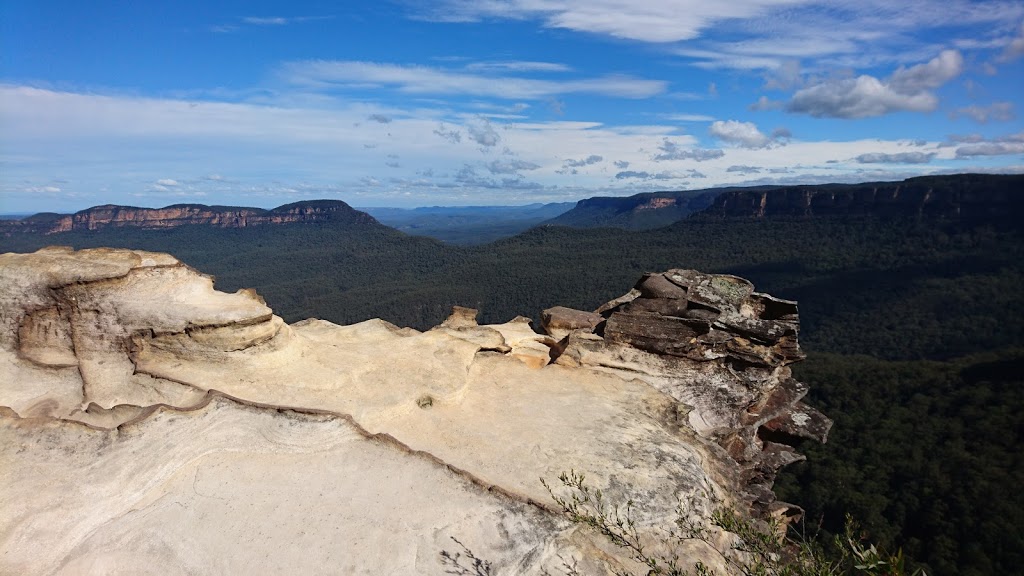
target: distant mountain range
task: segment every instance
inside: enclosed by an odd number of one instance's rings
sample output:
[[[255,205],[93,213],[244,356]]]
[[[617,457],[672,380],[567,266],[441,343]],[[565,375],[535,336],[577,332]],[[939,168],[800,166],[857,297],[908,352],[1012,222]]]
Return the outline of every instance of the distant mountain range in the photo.
[[[1020,215],[1024,209],[1024,175],[959,174],[959,175],[917,177],[898,182],[777,187],[733,190],[719,195],[703,214],[725,217],[816,216],[932,216],[974,221],[999,220]]]
[[[576,207],[543,223],[580,228],[611,227],[632,230],[650,230],[670,225],[697,213],[708,216],[761,218],[771,216],[798,216],[802,217],[846,215],[904,216],[930,215],[976,219],[997,218],[1010,213],[1021,214],[1024,207],[1024,175],[960,174],[911,178],[900,182],[880,182],[857,184],[737,187],[676,192],[659,192],[639,194],[627,197],[597,197],[579,201]]]
[[[348,221],[354,223],[373,224],[377,223],[371,215],[353,209],[343,201],[327,200],[318,200],[288,204],[269,210],[247,207],[211,206],[196,204],[179,204],[156,209],[113,205],[102,205],[86,209],[70,215],[51,213],[42,213],[20,219],[0,220],[0,231],[6,235],[19,232],[43,234],[54,234],[64,232],[124,227],[151,229],[175,228],[180,226],[201,224],[219,228],[240,228],[263,225],[304,222]]]
[[[625,197],[595,197],[572,203],[533,204],[524,206],[429,207],[412,209],[384,208],[355,209],[340,200],[322,200],[297,202],[268,210],[260,208],[179,204],[157,209],[110,205],[97,206],[70,215],[42,213],[22,218],[0,219],[0,236],[24,233],[48,235],[73,231],[92,231],[110,228],[168,229],[186,225],[204,225],[220,228],[244,228],[256,226],[310,222],[346,222],[352,224],[383,224],[410,235],[433,237],[452,244],[481,244],[513,236],[538,225],[580,228],[618,228],[628,230],[651,230],[668,226],[700,213],[701,217],[740,218],[837,216],[852,215],[888,217],[938,216],[973,221],[1003,221],[1024,215],[1024,175],[961,174],[912,178],[899,182],[789,186],[768,186],[646,193]]]
[[[669,191],[638,194],[626,197],[596,197],[580,200],[573,209],[544,222],[545,225],[567,226],[579,228],[610,227],[632,230],[648,230],[667,226],[711,206],[715,198],[729,190],[724,188],[692,191]]]

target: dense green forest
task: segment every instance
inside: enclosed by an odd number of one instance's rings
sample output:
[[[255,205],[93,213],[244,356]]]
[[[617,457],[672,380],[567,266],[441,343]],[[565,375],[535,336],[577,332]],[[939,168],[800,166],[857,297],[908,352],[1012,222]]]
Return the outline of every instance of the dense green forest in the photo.
[[[171,252],[198,269],[216,275],[220,290],[255,287],[288,322],[314,316],[345,324],[373,317],[422,328],[437,324],[455,303],[480,308],[484,322],[504,321],[520,314],[536,317],[543,308],[559,304],[588,310],[627,291],[643,272],[679,267],[738,274],[752,280],[759,290],[800,301],[802,344],[810,357],[798,369],[798,377],[812,384],[810,401],[837,421],[828,444],[802,446],[810,461],[792,467],[779,476],[779,496],[806,507],[809,519],[827,532],[841,530],[845,511],[855,515],[873,539],[888,548],[903,547],[932,574],[1021,573],[1024,548],[1021,538],[1024,474],[1020,445],[1024,422],[1024,246],[1021,225],[962,224],[958,219],[848,217],[725,219],[697,216],[651,232],[543,227],[484,246],[461,247],[407,235],[376,224],[336,222],[230,229],[195,226],[166,230],[111,229],[40,237],[17,235],[0,240],[0,251],[25,251],[56,243],[78,247],[121,246]]]

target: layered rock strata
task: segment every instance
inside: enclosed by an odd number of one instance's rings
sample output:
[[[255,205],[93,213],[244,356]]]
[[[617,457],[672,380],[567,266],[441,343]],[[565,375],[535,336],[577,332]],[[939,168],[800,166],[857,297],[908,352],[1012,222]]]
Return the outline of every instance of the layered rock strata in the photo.
[[[242,228],[252,226],[306,222],[324,222],[341,218],[354,222],[367,224],[377,222],[371,216],[353,209],[341,201],[321,200],[295,203],[268,210],[257,208],[213,206],[194,204],[182,204],[153,209],[114,205],[96,206],[70,215],[47,213],[39,214],[19,220],[0,220],[0,233],[10,234],[20,232],[50,234],[73,231],[126,227],[149,229],[163,229],[189,225],[203,225],[222,228]]]
[[[604,321],[571,331],[560,343],[559,365],[590,368],[644,381],[678,401],[678,413],[695,433],[717,444],[741,468],[743,498],[761,512],[793,517],[800,509],[776,500],[772,488],[777,471],[783,466],[805,459],[791,447],[802,438],[825,442],[832,421],[801,400],[809,389],[793,378],[789,365],[804,358],[798,343],[799,322],[796,303],[754,291],[752,283],[734,276],[705,274],[691,270],[672,270],[643,277],[631,291],[596,310]],[[574,321],[580,325],[581,312],[558,308],[545,311],[545,326],[551,334],[562,334],[558,328]]]
[[[287,326],[254,292],[217,293],[211,280],[168,255],[126,250],[50,248],[31,254],[0,254],[0,515],[0,573],[75,574],[355,572],[441,574],[454,569],[451,554],[470,549],[501,574],[537,574],[560,567],[560,557],[578,559],[586,574],[636,568],[624,552],[561,517],[540,481],[576,469],[613,502],[635,501],[637,525],[656,551],[660,527],[671,525],[681,501],[688,516],[698,520],[722,504],[773,510],[769,478],[776,467],[797,457],[782,442],[793,435],[824,436],[828,421],[798,401],[806,389],[790,378],[787,365],[799,358],[795,304],[758,294],[742,279],[680,271],[646,277],[632,293],[591,313],[553,312],[574,317],[551,335],[536,334],[524,317],[499,325],[479,326],[471,309],[459,309],[439,327],[424,333],[375,320],[344,327],[314,319]],[[685,560],[717,561],[705,547],[695,544],[681,548]]]

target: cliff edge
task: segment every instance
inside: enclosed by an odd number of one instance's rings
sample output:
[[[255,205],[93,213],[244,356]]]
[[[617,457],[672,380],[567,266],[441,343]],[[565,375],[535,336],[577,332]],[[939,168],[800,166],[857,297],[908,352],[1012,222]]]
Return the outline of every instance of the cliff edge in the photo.
[[[344,327],[315,319],[286,325],[255,292],[217,293],[212,280],[168,255],[129,250],[48,248],[32,254],[0,254],[0,510],[0,573],[307,573],[344,572],[441,574],[452,568],[441,552],[468,548],[502,574],[537,574],[560,567],[559,557],[576,558],[585,574],[637,568],[622,551],[562,517],[539,481],[579,470],[613,502],[635,501],[638,527],[653,543],[684,501],[687,516],[704,519],[718,506],[729,505],[756,515],[792,516],[798,509],[776,501],[770,485],[778,468],[801,458],[787,443],[797,436],[824,440],[831,421],[800,401],[808,388],[791,377],[789,364],[799,360],[797,304],[756,292],[745,279],[680,269],[646,276],[627,294],[591,312],[557,308],[544,311],[544,335],[520,317],[501,325],[477,325],[475,310],[459,308],[440,326],[424,333],[375,320]],[[682,549],[686,560],[717,563],[707,549],[697,543]]]

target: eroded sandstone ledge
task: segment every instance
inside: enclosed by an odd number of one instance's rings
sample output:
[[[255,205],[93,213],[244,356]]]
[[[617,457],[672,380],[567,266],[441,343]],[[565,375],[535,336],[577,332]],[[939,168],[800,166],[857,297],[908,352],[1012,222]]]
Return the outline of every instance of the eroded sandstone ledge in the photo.
[[[497,573],[534,574],[558,566],[558,555],[577,557],[588,574],[633,567],[621,551],[559,517],[540,481],[571,469],[582,471],[614,501],[636,500],[638,521],[651,538],[674,518],[678,502],[688,502],[687,514],[703,518],[722,503],[758,514],[793,514],[793,507],[776,501],[770,487],[778,468],[800,458],[787,443],[799,435],[824,440],[830,421],[800,401],[807,387],[793,380],[788,365],[800,359],[796,304],[757,293],[745,279],[681,270],[645,276],[630,293],[591,312],[551,309],[543,315],[547,334],[536,334],[524,317],[499,325],[478,326],[472,309],[458,309],[439,327],[424,333],[375,320],[344,327],[313,319],[287,326],[254,292],[216,293],[212,280],[167,255],[126,250],[50,248],[31,254],[0,254],[0,565],[3,573],[197,573],[280,572],[445,573],[440,551],[453,549],[453,536],[493,563]],[[696,544],[683,552],[694,560],[714,558]]]

